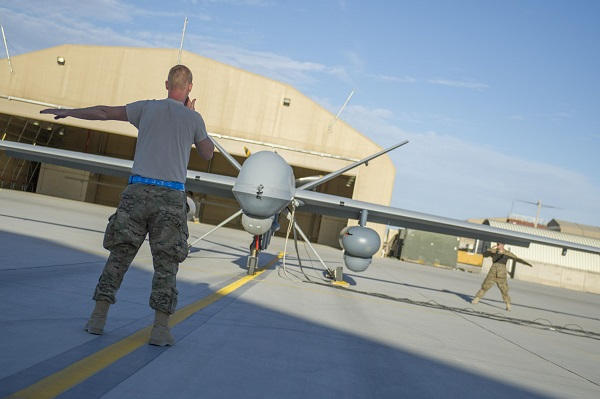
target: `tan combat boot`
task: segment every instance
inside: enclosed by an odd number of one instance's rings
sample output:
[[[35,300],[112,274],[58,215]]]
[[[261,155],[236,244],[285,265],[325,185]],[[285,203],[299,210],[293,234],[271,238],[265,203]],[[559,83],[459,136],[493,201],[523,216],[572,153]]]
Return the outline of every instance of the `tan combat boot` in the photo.
[[[105,325],[110,303],[105,301],[96,301],[95,307],[85,327],[85,331],[91,334],[99,335],[103,335],[103,329]]]
[[[471,303],[474,304],[480,303],[479,302],[480,298],[477,296],[476,296],[472,299]]]
[[[173,337],[170,332],[168,324],[169,319],[170,315],[166,313],[157,310],[155,314],[155,319],[152,331],[151,332],[149,344],[159,346],[170,346],[174,345],[175,341]]]
[[[511,306],[510,302],[506,302],[506,310],[509,311],[511,310]]]

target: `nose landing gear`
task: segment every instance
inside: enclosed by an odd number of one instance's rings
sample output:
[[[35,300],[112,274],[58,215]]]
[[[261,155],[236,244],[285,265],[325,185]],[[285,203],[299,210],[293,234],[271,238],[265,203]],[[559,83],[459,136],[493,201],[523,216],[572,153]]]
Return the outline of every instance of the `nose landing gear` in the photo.
[[[261,248],[261,236],[255,235],[251,244],[250,245],[250,254],[247,259],[247,275],[254,275],[258,264],[258,258]]]

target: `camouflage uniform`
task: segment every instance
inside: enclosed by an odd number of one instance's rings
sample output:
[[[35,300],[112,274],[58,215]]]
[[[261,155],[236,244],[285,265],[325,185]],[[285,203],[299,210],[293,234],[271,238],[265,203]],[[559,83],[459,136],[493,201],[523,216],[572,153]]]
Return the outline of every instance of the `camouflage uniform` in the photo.
[[[154,272],[150,301],[150,308],[169,314],[173,314],[177,304],[176,276],[179,263],[186,259],[188,252],[187,244],[188,232],[186,220],[186,198],[184,192],[168,188],[143,184],[129,184],[123,192],[116,212],[110,217],[104,238],[103,246],[111,252],[97,286],[93,298],[97,301],[105,301],[112,304],[116,302],[115,295],[129,266],[148,233],[153,260]]]
[[[516,255],[507,250],[499,251],[495,248],[493,248],[483,253],[484,257],[491,256],[493,263],[485,279],[482,284],[481,289],[476,293],[476,298],[482,298],[485,294],[495,283],[500,290],[504,301],[510,307],[510,298],[508,294],[507,272],[506,265],[509,259],[517,259]]]

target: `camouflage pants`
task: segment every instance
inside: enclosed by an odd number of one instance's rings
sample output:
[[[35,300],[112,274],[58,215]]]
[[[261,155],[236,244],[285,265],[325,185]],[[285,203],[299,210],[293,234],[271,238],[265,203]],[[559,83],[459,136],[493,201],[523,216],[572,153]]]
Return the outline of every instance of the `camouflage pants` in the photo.
[[[492,265],[485,279],[482,284],[481,289],[477,292],[476,297],[482,298],[489,289],[496,283],[501,292],[504,302],[508,304],[510,303],[510,298],[508,294],[507,271],[505,265]]]
[[[188,232],[185,207],[186,201],[184,192],[162,187],[140,184],[129,184],[123,192],[117,210],[109,219],[104,238],[103,246],[111,252],[96,287],[93,299],[116,303],[115,295],[120,286],[124,276],[146,236],[148,233],[153,260],[154,272],[150,302],[151,308],[170,314],[174,313],[177,303],[176,276],[179,264],[187,257],[188,251],[187,246]]]

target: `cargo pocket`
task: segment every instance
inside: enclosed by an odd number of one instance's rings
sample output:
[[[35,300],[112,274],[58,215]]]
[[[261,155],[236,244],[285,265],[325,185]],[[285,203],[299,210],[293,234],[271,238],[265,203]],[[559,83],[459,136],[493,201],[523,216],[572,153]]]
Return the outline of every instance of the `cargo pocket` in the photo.
[[[116,217],[117,213],[116,212],[110,216],[108,220],[109,221],[105,231],[103,243],[103,247],[108,250],[114,246],[115,245],[114,234],[114,221]]]
[[[188,231],[187,222],[179,217],[174,217],[170,219],[171,223],[171,227],[176,231],[173,231],[174,235],[172,243],[172,248],[175,257],[178,262],[183,262],[187,257],[189,252],[188,249],[188,242],[187,242],[189,235]]]
[[[187,257],[189,253],[188,246],[188,240],[189,234],[187,225],[186,221],[178,226],[179,237],[179,241],[176,246],[177,258],[178,262],[183,262]]]
[[[106,249],[110,250],[116,246],[123,244],[128,244],[137,248],[142,243],[145,236],[145,231],[134,222],[127,213],[120,209],[118,209],[115,213],[109,217],[109,222],[105,233],[103,245]]]
[[[170,258],[179,263],[186,259],[188,252],[187,242],[188,236],[188,231],[187,224],[184,217],[182,217],[183,207],[181,207],[181,212],[173,212],[163,209],[158,216],[153,222],[153,226],[151,230],[150,243],[154,256],[165,256]]]

